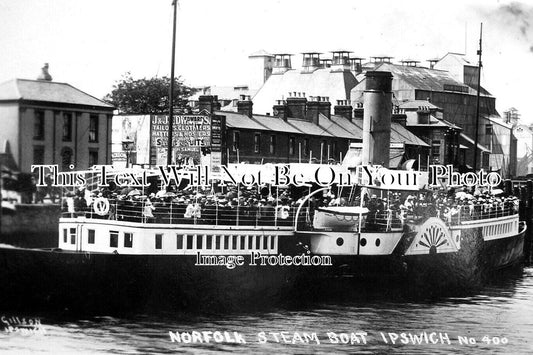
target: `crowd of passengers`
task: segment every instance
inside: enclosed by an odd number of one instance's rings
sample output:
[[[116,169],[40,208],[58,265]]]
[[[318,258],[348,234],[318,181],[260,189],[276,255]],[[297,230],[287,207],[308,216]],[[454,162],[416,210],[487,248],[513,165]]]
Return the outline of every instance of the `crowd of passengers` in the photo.
[[[79,189],[74,193],[68,193],[63,203],[64,210],[68,213],[91,213],[92,218],[104,218],[136,222],[213,224],[226,225],[244,224],[271,225],[292,225],[296,203],[288,189],[263,188],[239,186],[228,186],[224,191],[214,192],[210,187],[204,188],[192,187],[179,190],[168,191],[164,190],[144,195],[143,191],[135,189],[124,189],[117,192],[107,189],[101,189],[94,191]],[[108,200],[110,204],[109,212],[104,216],[93,215],[93,203],[97,198],[103,198]]]
[[[514,196],[506,196],[497,194],[489,190],[477,190],[472,194],[465,188],[458,191],[454,189],[422,192],[408,195],[404,198],[398,193],[392,193],[388,197],[379,198],[373,194],[369,199],[365,199],[364,205],[369,209],[367,224],[374,221],[376,225],[383,224],[393,224],[402,223],[407,219],[414,219],[436,217],[454,225],[460,221],[500,217],[518,213],[519,209],[519,199]],[[496,193],[502,190],[495,190]]]
[[[216,192],[210,187],[203,188],[191,187],[169,191],[163,190],[145,195],[141,190],[130,188],[115,190],[104,188],[92,191],[81,188],[74,192],[68,193],[63,199],[63,210],[69,213],[90,213],[92,218],[103,218],[136,222],[214,224],[225,225],[248,224],[265,225],[292,225],[296,209],[303,202],[303,197],[296,197],[287,189],[247,187],[241,186],[228,186],[223,190]],[[498,217],[518,213],[518,197],[497,195],[488,190],[477,190],[471,195],[466,188],[458,190],[453,189],[418,192],[410,194],[396,192],[390,193],[384,191],[382,196],[364,194],[362,205],[357,198],[353,205],[361,205],[368,208],[365,224],[368,229],[374,227],[379,229],[401,227],[406,219],[415,219],[436,217],[453,224],[463,220]],[[323,206],[343,206],[348,204],[347,199],[328,191],[310,198],[308,203],[311,211]],[[109,201],[109,212],[102,216],[94,215],[93,202],[100,197]],[[312,215],[305,210],[303,217],[308,222],[312,221]]]

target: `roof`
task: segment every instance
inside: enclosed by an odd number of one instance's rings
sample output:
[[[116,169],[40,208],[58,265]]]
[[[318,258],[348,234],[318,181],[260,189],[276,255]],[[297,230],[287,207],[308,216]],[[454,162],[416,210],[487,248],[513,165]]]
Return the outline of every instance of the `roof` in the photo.
[[[407,145],[414,145],[428,147],[430,146],[408,130],[400,124],[396,122],[391,122],[391,143],[403,143]]]
[[[4,169],[6,168],[13,171],[17,171],[19,170],[17,165],[11,153],[0,153],[0,166]]]
[[[239,113],[234,112],[222,111],[217,111],[214,113],[222,115],[226,117],[226,125],[231,128],[236,128],[256,130],[266,130],[268,128],[251,119],[247,116]]]
[[[351,121],[343,116],[333,115],[331,115],[331,120],[344,129],[348,131],[353,133],[357,140],[362,140],[363,130],[362,131],[362,126],[356,125],[353,120]]]
[[[465,58],[465,54],[453,52],[448,52],[448,53],[443,56],[443,57],[438,60],[441,61],[447,57],[450,58],[452,58],[458,62],[463,65],[473,65]]]
[[[407,101],[398,103],[400,108],[409,110],[410,109],[417,109],[420,107],[427,107],[430,109],[441,110],[443,109],[426,100],[411,100]]]
[[[336,71],[331,68],[323,68],[312,71],[303,73],[300,69],[292,69],[280,74],[272,74],[258,91],[253,98],[254,106],[254,111],[264,114],[268,112],[272,112],[272,107],[276,101],[287,97],[289,92],[301,92],[306,94],[306,96],[322,96],[329,97],[331,101],[349,99],[351,90],[355,87],[357,81],[352,73],[348,70],[340,71]]]
[[[253,119],[258,122],[269,130],[279,132],[284,132],[288,133],[299,134],[304,133],[293,126],[288,123],[281,118],[275,116],[257,115],[253,115]]]
[[[414,111],[408,111],[404,113],[407,117],[406,121],[406,125],[410,127],[416,127],[439,128],[451,128],[459,130],[463,130],[460,127],[450,122],[443,119],[437,117],[431,114],[429,117],[429,123],[418,123],[418,113]]]
[[[385,71],[390,71],[393,76],[393,92],[394,90],[394,80],[402,80],[415,89],[431,91],[444,91],[444,84],[460,86],[467,88],[469,94],[475,94],[476,92],[465,84],[456,80],[446,71],[426,68],[400,65],[391,63],[382,63],[376,67],[376,70]]]
[[[473,146],[474,146],[474,140],[469,137],[465,134],[464,133],[460,133],[460,137],[462,138]],[[479,143],[478,144],[478,148],[483,151],[488,153],[492,152],[491,151]]]
[[[217,114],[226,116],[226,125],[231,128],[240,129],[263,130],[296,134],[311,135],[327,137],[335,137],[353,140],[362,140],[362,120],[350,120],[342,116],[333,115],[329,119],[321,113],[319,117],[319,125],[305,119],[289,118],[285,121],[281,118],[275,116],[255,115],[251,118],[241,113],[224,111],[216,111]],[[398,143],[428,147],[427,144],[400,124],[392,121],[391,126],[391,143]]]
[[[456,79],[449,71],[420,67],[408,66],[391,63],[370,63],[374,65],[366,68],[369,70],[389,71],[393,74],[392,90],[398,99],[408,98],[412,98],[415,90],[422,91],[427,91],[444,92],[452,94],[476,95],[477,91],[463,82]],[[352,90],[351,95],[351,101],[356,102],[361,101],[366,87],[364,73],[357,76],[360,81]],[[491,96],[485,89],[481,88],[481,96]]]
[[[330,116],[334,119],[329,119],[324,115],[320,113],[319,116],[319,126],[328,132],[334,137],[345,138],[354,140],[355,139],[361,139],[363,133],[356,130],[352,130],[344,128],[341,125],[343,124],[342,119],[343,119],[349,122],[346,118],[338,116]]]
[[[499,125],[504,127],[508,129],[512,129],[513,127],[513,125],[511,124],[505,123],[502,118],[498,115],[483,115],[481,116],[487,119],[491,122]]]
[[[188,100],[195,101],[199,100],[199,97],[203,95],[217,95],[219,100],[230,100],[239,99],[240,95],[253,95],[258,91],[254,89],[250,89],[247,85],[221,86],[217,86],[209,86],[198,88],[199,90],[193,95],[188,98]]]
[[[288,122],[296,128],[301,131],[302,134],[313,135],[318,135],[326,137],[333,137],[333,135],[323,128],[325,127],[318,126],[312,122],[302,119],[292,118],[288,118]]]
[[[25,79],[14,79],[0,84],[0,101],[7,101],[18,100],[31,101],[50,102],[64,104],[91,106],[113,110],[114,106],[96,98],[78,89],[67,83],[63,83],[50,81],[33,80]]]
[[[265,51],[266,50],[260,49],[262,50],[259,50],[250,54],[248,57],[264,57],[262,56],[274,57],[274,55]]]

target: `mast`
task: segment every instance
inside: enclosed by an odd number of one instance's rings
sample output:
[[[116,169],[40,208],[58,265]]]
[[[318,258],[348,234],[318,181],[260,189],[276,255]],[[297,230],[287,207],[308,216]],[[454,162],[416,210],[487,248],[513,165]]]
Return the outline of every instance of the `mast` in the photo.
[[[481,22],[480,30],[479,49],[477,53],[479,57],[478,68],[477,94],[476,109],[475,135],[474,152],[474,165],[473,163],[474,172],[477,171],[478,146],[478,139],[480,107],[480,88],[481,90],[480,83],[481,76],[482,58],[482,24]]]
[[[172,7],[173,5],[173,29],[172,42],[171,63],[171,67],[169,97],[169,107],[168,130],[167,155],[167,165],[172,165],[172,151],[173,129],[173,123],[174,87],[174,80],[175,58],[175,45],[176,39],[177,5],[177,0],[173,0]]]

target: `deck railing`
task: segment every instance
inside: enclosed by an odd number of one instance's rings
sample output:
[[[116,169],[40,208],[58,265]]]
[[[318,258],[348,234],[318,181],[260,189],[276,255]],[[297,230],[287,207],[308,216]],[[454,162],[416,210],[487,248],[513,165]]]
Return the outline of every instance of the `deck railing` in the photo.
[[[252,226],[289,227],[294,226],[297,206],[287,206],[283,205],[273,206],[235,206],[211,204],[188,207],[187,204],[175,202],[161,202],[147,203],[143,201],[115,200],[109,199],[109,212],[104,215],[100,215],[95,212],[92,206],[79,206],[69,211],[67,207],[63,205],[62,212],[62,217],[72,217],[83,216],[87,218],[143,223],[180,224],[226,226]],[[306,208],[299,216],[299,223],[306,224],[312,222],[312,217]]]

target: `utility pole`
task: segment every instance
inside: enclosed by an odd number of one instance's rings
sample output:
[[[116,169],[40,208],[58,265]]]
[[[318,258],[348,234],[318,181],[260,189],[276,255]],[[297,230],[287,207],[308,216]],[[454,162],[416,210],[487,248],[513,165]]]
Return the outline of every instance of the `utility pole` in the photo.
[[[477,170],[478,146],[479,121],[480,112],[480,92],[481,88],[480,83],[481,78],[482,56],[482,22],[481,24],[480,30],[479,49],[477,53],[479,57],[478,68],[477,94],[476,109],[475,134],[474,153],[474,162],[473,167],[475,173]]]
[[[175,58],[175,51],[176,33],[177,11],[177,0],[173,0],[172,7],[173,5],[173,30],[172,41],[171,64],[171,68],[169,96],[169,106],[168,129],[167,157],[167,165],[172,165],[172,152],[173,128],[173,124],[174,88],[174,80]]]

